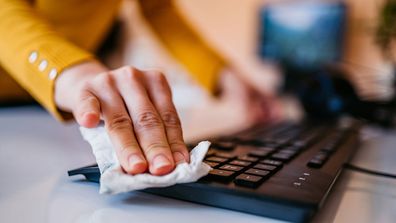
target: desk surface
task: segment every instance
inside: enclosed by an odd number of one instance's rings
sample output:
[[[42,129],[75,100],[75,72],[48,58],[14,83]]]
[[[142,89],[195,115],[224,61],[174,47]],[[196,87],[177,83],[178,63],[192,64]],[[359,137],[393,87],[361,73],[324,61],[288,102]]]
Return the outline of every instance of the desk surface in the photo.
[[[279,222],[274,220],[247,214],[160,197],[140,192],[136,192],[112,196],[98,194],[98,185],[67,177],[66,170],[94,163],[94,158],[87,143],[83,141],[75,125],[63,125],[58,123],[42,110],[32,108],[0,109],[0,222],[54,222],[59,223],[68,222],[137,222],[141,223],[150,222],[173,223],[186,221],[190,223],[199,222],[209,223],[214,222]],[[314,222],[392,222],[396,217],[396,180],[366,175],[345,170],[324,206],[315,218]],[[369,129],[364,145],[355,156],[353,162],[361,166],[396,173],[395,156],[396,132]]]

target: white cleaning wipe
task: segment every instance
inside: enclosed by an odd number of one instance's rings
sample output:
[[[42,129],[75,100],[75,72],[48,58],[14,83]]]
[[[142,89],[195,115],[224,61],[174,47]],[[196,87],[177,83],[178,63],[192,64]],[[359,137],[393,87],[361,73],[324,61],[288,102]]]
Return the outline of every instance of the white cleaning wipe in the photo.
[[[84,138],[91,146],[101,173],[100,184],[100,193],[116,194],[119,193],[156,187],[165,187],[180,183],[187,183],[196,181],[200,178],[208,174],[211,169],[211,167],[203,162],[203,160],[207,152],[211,142],[205,141],[201,142],[190,152],[190,163],[181,163],[169,174],[162,176],[156,176],[146,173],[134,175],[127,174],[122,170],[110,140],[107,133],[103,127],[99,127],[91,129],[80,127],[80,130]]]

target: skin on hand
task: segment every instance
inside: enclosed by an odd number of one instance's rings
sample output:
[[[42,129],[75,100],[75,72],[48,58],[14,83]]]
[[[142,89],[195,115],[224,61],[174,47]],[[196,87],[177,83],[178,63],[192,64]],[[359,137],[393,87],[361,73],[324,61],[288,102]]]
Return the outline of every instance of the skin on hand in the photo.
[[[106,129],[114,146],[117,156],[124,171],[129,174],[136,174],[148,172],[154,175],[163,175],[172,171],[178,162],[189,162],[189,153],[184,143],[180,121],[173,103],[171,91],[165,76],[157,71],[143,71],[127,66],[110,71],[98,62],[90,61],[72,67],[62,73],[55,82],[55,102],[60,109],[68,112],[72,112],[79,125],[89,128],[96,127],[102,118]]]
[[[246,115],[244,122],[250,127],[257,124],[266,124],[279,122],[283,117],[281,106],[277,100],[272,96],[268,94],[260,92],[260,91],[250,85],[246,80],[241,77],[241,74],[232,69],[224,69],[219,79],[219,88],[221,92],[221,97],[220,99],[224,102],[232,102],[234,105],[236,101],[239,101],[239,107],[247,109],[244,112]]]

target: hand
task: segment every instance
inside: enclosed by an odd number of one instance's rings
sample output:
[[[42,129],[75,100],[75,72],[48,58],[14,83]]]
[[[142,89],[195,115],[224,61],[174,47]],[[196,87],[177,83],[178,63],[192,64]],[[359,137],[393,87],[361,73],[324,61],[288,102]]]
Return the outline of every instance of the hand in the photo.
[[[241,107],[242,111],[241,112],[245,118],[243,121],[246,125],[248,127],[259,124],[268,124],[274,122],[279,122],[283,117],[281,106],[278,100],[273,96],[267,93],[260,92],[250,85],[246,80],[241,77],[241,74],[233,69],[227,68],[223,70],[219,79],[219,88],[221,93],[220,98],[224,103],[232,103],[234,107]]]
[[[156,71],[141,71],[128,66],[109,71],[102,65],[93,61],[77,65],[66,70],[57,79],[55,85],[55,102],[60,109],[68,112],[72,112],[79,125],[89,128],[97,127],[100,119],[104,120],[106,129],[114,146],[117,156],[124,171],[129,174],[138,174],[148,171],[154,175],[163,175],[172,171],[178,162],[189,162],[189,154],[183,140],[181,125],[173,102],[170,88],[163,74]]]
[[[185,138],[189,141],[196,141],[205,138],[209,138],[227,136],[240,132],[241,130],[249,128],[255,125],[264,124],[268,124],[280,121],[283,117],[281,104],[276,98],[272,98],[258,93],[254,90],[239,77],[235,70],[226,68],[219,73],[218,86],[219,93],[218,97],[211,97],[207,95],[202,96],[198,103],[194,104],[191,108],[184,108],[184,113],[189,115],[184,115],[183,126]]]

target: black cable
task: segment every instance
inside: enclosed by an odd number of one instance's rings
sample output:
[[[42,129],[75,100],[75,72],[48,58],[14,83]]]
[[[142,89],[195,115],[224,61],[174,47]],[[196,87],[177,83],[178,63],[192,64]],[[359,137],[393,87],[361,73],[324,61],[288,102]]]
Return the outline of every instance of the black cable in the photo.
[[[376,171],[364,168],[350,164],[346,163],[348,164],[344,164],[344,168],[351,170],[357,171],[363,173],[369,174],[372,175],[385,177],[390,178],[396,179],[396,175],[394,174],[387,173],[378,171]]]

